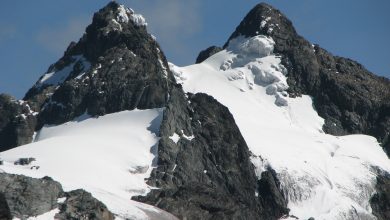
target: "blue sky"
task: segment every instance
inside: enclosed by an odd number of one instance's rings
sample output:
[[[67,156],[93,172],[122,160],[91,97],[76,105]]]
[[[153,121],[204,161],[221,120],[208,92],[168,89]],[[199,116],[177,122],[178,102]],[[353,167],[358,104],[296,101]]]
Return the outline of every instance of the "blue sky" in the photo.
[[[82,1],[72,0],[54,1],[50,0],[3,0],[0,9],[0,93],[6,92],[20,99],[46,69],[60,57],[71,40],[79,40],[85,28],[91,21],[93,13],[106,4],[107,0]],[[390,77],[390,45],[388,41],[390,37],[390,1],[386,0],[329,0],[325,1],[301,0],[263,0],[281,10],[293,23],[300,34],[313,43],[317,43],[335,55],[348,57],[358,61],[371,71],[379,75]],[[185,65],[193,63],[199,51],[211,45],[223,45],[227,39],[249,10],[260,1],[248,0],[118,0],[123,4],[134,9],[138,13],[143,14],[149,24],[148,29],[156,36],[166,55],[170,61],[178,65]]]

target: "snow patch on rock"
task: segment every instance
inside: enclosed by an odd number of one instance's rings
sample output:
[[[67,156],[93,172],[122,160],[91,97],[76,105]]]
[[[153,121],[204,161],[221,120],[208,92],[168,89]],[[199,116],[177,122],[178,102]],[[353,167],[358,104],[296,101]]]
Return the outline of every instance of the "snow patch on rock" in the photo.
[[[176,133],[173,134],[173,135],[169,137],[176,145],[180,139],[180,136]]]
[[[36,84],[35,87],[40,87],[43,85],[54,85],[54,86],[58,85],[62,83],[67,79],[69,75],[75,71],[80,71],[78,75],[74,78],[78,78],[83,75],[90,69],[91,65],[86,59],[83,55],[77,55],[71,57],[72,61],[70,64],[58,70],[54,68],[43,75],[40,79]],[[79,69],[77,68],[81,68],[81,70]]]
[[[127,23],[131,20],[136,26],[147,26],[147,23],[144,17],[140,14],[136,14],[133,9],[127,8],[123,5],[120,5],[118,8],[118,13],[116,19],[118,22],[123,23]]]
[[[131,16],[131,20],[133,21],[136,26],[147,26],[147,23],[144,17],[140,14],[132,14]]]
[[[124,23],[128,23],[129,19],[128,14],[129,10],[127,8],[127,11],[124,5],[120,5],[117,10],[118,10],[117,19],[116,17],[117,21]]]

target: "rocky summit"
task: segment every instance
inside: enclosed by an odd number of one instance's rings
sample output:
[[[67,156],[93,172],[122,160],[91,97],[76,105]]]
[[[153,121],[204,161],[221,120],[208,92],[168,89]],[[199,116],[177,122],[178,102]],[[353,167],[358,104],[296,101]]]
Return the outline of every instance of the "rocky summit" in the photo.
[[[278,10],[265,3],[258,4],[248,13],[223,46],[212,46],[200,52],[195,65],[179,67],[169,63],[155,38],[148,32],[145,18],[130,8],[112,1],[93,15],[92,21],[79,41],[70,43],[63,56],[47,70],[27,92],[22,101],[5,94],[0,95],[0,219],[123,219],[262,219],[266,220],[289,219],[350,219],[385,220],[390,218],[390,138],[390,80],[375,75],[353,60],[334,56],[318,45],[313,45],[297,33],[291,21]]]

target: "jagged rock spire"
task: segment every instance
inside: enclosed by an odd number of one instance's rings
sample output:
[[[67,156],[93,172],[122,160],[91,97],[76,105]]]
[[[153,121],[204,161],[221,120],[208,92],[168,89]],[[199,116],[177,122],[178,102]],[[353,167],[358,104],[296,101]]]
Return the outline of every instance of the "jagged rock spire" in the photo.
[[[85,33],[77,43],[72,42],[60,60],[51,66],[48,70],[28,92],[24,99],[29,102],[35,111],[39,112],[38,128],[44,124],[55,124],[62,123],[82,114],[99,115],[125,110],[163,107],[168,99],[169,88],[174,79],[170,71],[165,57],[158,44],[151,35],[147,32],[145,19],[140,14],[136,14],[133,10],[115,2],[109,2],[106,6],[94,14],[92,22],[86,29]]]

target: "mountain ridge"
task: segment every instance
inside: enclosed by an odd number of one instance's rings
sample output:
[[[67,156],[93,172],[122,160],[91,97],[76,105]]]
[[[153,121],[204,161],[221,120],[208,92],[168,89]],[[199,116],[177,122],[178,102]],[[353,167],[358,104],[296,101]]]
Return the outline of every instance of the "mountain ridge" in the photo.
[[[294,218],[296,207],[290,205],[312,195],[306,184],[313,188],[323,180],[294,182],[294,175],[280,169],[267,153],[259,154],[254,147],[234,106],[222,99],[206,86],[192,88],[188,83],[192,78],[188,73],[197,74],[197,67],[212,75],[215,67],[219,72],[216,77],[223,83],[235,89],[232,94],[266,93],[261,103],[278,112],[312,103],[305,95],[312,95],[314,108],[326,120],[322,127],[316,128],[320,123],[312,125],[319,117],[309,123],[309,128],[302,120],[301,129],[318,129],[334,135],[357,133],[373,134],[388,149],[389,101],[385,98],[389,88],[389,81],[372,75],[359,64],[348,59],[333,56],[316,45],[312,45],[297,34],[291,22],[280,11],[265,3],[254,6],[222,48],[213,48],[206,50],[194,66],[180,68],[168,63],[158,44],[145,28],[146,21],[132,10],[111,1],[106,7],[95,13],[93,21],[78,43],[71,43],[61,59],[51,66],[48,70],[27,93],[23,101],[17,101],[7,96],[0,96],[0,147],[7,141],[7,149],[32,142],[34,132],[50,134],[50,129],[68,126],[77,126],[75,120],[81,125],[104,120],[104,116],[120,118],[117,113],[139,114],[136,118],[151,111],[163,115],[151,118],[150,125],[144,129],[154,135],[158,142],[148,150],[154,157],[149,164],[138,164],[128,168],[127,175],[147,175],[148,189],[130,188],[132,199],[141,203],[134,207],[150,218],[157,218],[154,213],[165,219],[185,218],[196,219],[267,219]],[[354,213],[343,213],[349,218],[385,219],[389,217],[386,206],[390,190],[387,164],[372,171],[376,176],[375,190],[362,184],[366,194],[355,199],[373,209],[357,206]],[[103,198],[113,207],[112,202],[98,193],[87,194],[81,191],[67,193],[65,202],[70,206],[78,206],[78,198],[88,197],[94,205],[75,210],[56,201],[52,206],[61,208],[55,216],[65,219],[90,213],[102,205],[93,197]],[[25,169],[16,165],[11,150],[0,154],[6,156],[4,169],[25,175],[47,158],[41,155]],[[131,218],[117,209],[113,214],[104,208],[99,219]],[[347,149],[334,144],[335,149],[326,156],[332,158],[338,156],[337,151]],[[7,209],[7,201],[13,201],[8,195],[2,203],[0,190],[0,207]],[[378,156],[379,164],[384,158],[378,149],[373,150],[373,155]],[[46,141],[38,135],[33,146],[38,146]],[[371,146],[376,148],[375,141],[362,137]],[[86,160],[94,163],[95,151]],[[332,185],[332,178],[325,175],[327,184]],[[351,158],[356,157],[352,152],[343,152]],[[219,83],[215,83],[211,89],[217,91]],[[318,217],[299,213],[309,219]],[[365,90],[374,92],[366,96]],[[70,162],[81,164],[84,160]],[[144,208],[143,203],[153,205]],[[202,62],[209,69],[203,69]],[[304,184],[295,188],[294,184]],[[369,166],[375,164],[368,160]],[[15,209],[10,212],[15,216]]]

